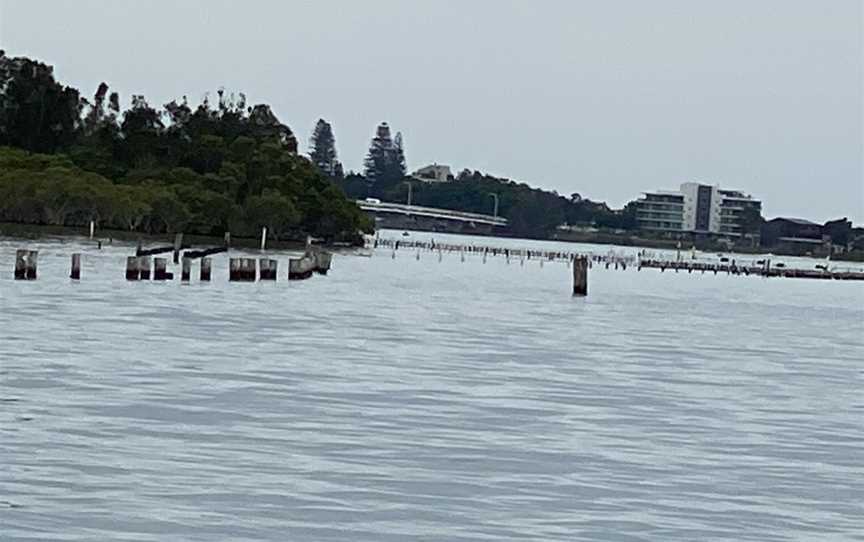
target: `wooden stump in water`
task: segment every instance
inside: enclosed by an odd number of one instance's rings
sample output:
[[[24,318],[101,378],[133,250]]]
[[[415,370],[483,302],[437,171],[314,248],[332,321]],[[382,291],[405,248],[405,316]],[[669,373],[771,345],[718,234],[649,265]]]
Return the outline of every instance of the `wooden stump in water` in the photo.
[[[73,253],[71,257],[71,267],[70,278],[74,280],[80,280],[81,253]]]
[[[182,257],[181,278],[181,282],[189,282],[191,275],[191,259],[186,257]]]
[[[154,264],[153,279],[157,281],[173,280],[173,273],[167,272],[167,259],[163,258],[154,258]]]
[[[139,265],[140,258],[133,256],[127,257],[126,270],[126,279],[130,281],[135,281],[139,280],[140,276]]]
[[[573,296],[587,296],[588,261],[586,257],[582,256],[575,259],[573,263]]]
[[[140,280],[150,280],[151,274],[151,258],[148,256],[142,256],[138,258],[138,265]]]
[[[229,281],[233,281],[254,282],[256,279],[256,260],[253,258],[231,258],[229,261]]]
[[[180,251],[182,247],[183,236],[182,232],[175,235],[173,250],[173,263],[175,264],[179,263],[179,259]]]
[[[274,259],[262,258],[259,261],[259,279],[273,281],[277,280],[277,275],[278,261]]]
[[[14,273],[15,280],[35,280],[37,277],[37,265],[38,251],[33,251],[25,249],[20,249],[16,251],[16,257]]]
[[[207,282],[211,280],[211,259],[206,257],[201,258],[200,265],[200,281]]]

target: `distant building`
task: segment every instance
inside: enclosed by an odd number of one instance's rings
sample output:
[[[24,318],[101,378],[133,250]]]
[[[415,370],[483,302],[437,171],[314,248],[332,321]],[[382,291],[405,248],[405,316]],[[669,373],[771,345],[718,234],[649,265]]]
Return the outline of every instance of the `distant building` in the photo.
[[[689,232],[741,236],[747,229],[747,219],[761,214],[761,202],[739,191],[723,190],[716,186],[690,182],[681,185],[679,191],[657,191],[644,193],[642,198],[637,201],[637,219],[640,229],[663,232]]]
[[[433,164],[416,170],[412,175],[412,177],[420,181],[433,183],[440,182],[449,182],[454,180],[450,167],[445,165]]]

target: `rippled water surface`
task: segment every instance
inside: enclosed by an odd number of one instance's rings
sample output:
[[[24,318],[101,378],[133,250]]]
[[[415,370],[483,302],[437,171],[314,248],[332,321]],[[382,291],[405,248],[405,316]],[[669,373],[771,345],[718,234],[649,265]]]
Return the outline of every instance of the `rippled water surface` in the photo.
[[[15,241],[0,241],[0,540],[343,540],[347,541],[614,540],[864,540],[864,283],[591,269],[587,299],[570,297],[570,271],[564,263],[519,262],[448,255],[378,252],[371,257],[336,255],[330,276],[287,283],[287,254],[281,254],[279,283],[228,284],[226,256],[215,256],[213,283],[126,283],[122,271],[130,246],[90,247],[50,241],[28,244],[40,250],[40,279],[30,284],[11,280]],[[69,253],[84,252],[82,281],[68,281]]]

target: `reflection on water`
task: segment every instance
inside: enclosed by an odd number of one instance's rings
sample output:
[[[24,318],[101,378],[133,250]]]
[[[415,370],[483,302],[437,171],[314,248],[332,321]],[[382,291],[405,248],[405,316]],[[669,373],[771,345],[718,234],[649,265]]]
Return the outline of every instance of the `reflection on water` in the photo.
[[[100,251],[57,242],[39,242],[40,279],[32,284],[11,281],[15,242],[0,241],[0,530],[2,540],[720,540],[854,540],[864,532],[864,288],[861,283],[785,280],[592,269],[588,298],[570,298],[570,273],[564,263],[506,263],[500,258],[445,256],[379,253],[370,258],[337,255],[330,275],[301,282],[227,284],[227,257],[213,257],[213,284],[127,283],[123,276],[124,257],[132,248],[114,245]],[[68,281],[69,253],[84,251],[81,283]]]

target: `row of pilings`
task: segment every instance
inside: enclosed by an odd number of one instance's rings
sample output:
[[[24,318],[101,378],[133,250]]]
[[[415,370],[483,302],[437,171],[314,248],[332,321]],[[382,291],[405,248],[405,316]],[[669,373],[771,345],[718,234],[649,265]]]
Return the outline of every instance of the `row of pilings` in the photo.
[[[377,238],[372,241],[373,248],[391,249],[391,257],[395,259],[399,250],[413,250],[416,259],[420,261],[422,252],[436,253],[440,262],[444,253],[459,253],[462,262],[466,261],[466,255],[480,255],[484,264],[488,257],[503,256],[508,264],[512,258],[518,259],[522,265],[531,260],[539,261],[541,268],[544,262],[557,261],[567,262],[568,267],[579,258],[585,258],[589,268],[599,264],[605,268],[625,271],[630,268],[640,272],[643,268],[658,269],[662,272],[669,270],[676,272],[723,274],[741,276],[851,280],[864,280],[864,271],[829,269],[827,265],[818,265],[813,269],[790,268],[779,262],[772,263],[771,259],[758,260],[754,262],[740,263],[723,258],[718,262],[693,261],[651,258],[643,254],[626,256],[612,253],[604,254],[591,254],[554,250],[543,250],[485,245],[473,245],[397,239]]]
[[[232,258],[228,259],[229,282],[276,281],[278,277],[279,261],[272,258]],[[174,280],[175,274],[169,267],[169,259],[165,257],[155,257],[137,254],[126,258],[125,277],[127,281],[167,281]],[[307,250],[300,258],[289,258],[288,280],[299,280],[308,278],[314,274],[326,275],[330,269],[332,261],[332,253],[315,248]],[[192,266],[196,259],[200,262],[198,276],[200,282],[210,282],[212,275],[212,261],[210,257],[202,255],[226,251],[228,249],[219,248],[200,251],[189,251],[181,258],[177,258],[180,263],[180,282],[190,282],[192,278]],[[14,279],[32,281],[38,279],[38,250],[18,249],[15,254]],[[69,278],[81,281],[82,253],[72,253]],[[139,247],[137,252],[146,254],[151,251]]]

